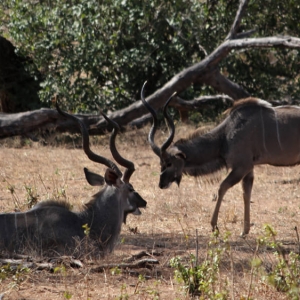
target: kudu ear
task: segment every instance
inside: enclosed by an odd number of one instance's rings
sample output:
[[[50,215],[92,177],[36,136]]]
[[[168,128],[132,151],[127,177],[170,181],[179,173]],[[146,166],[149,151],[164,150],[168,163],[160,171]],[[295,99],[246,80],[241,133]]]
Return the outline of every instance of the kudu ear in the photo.
[[[108,168],[105,173],[105,182],[109,185],[117,185],[118,181],[120,178],[118,174],[113,170],[109,168]]]
[[[95,186],[100,186],[104,185],[105,181],[104,177],[95,173],[94,173],[90,171],[86,168],[84,168],[85,175],[86,179],[90,185]]]
[[[175,157],[180,159],[185,160],[186,158],[185,152],[184,154],[183,152],[178,150],[174,155],[175,155]]]

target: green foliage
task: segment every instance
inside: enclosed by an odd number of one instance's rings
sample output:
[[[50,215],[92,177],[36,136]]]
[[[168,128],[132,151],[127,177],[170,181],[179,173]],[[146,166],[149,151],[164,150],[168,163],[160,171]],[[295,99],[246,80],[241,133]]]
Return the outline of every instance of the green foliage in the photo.
[[[276,263],[272,270],[264,276],[264,279],[270,284],[275,287],[277,291],[286,293],[289,299],[296,300],[300,300],[300,255],[293,252],[286,254],[282,247],[282,244],[275,239],[277,234],[273,228],[269,225],[264,226],[265,231],[265,235],[258,241],[260,245],[265,245],[275,250],[275,255]]]
[[[37,189],[29,186],[25,185],[26,195],[27,205],[29,209],[33,207],[33,206],[37,204],[39,196],[37,193]]]
[[[118,275],[122,273],[122,271],[119,267],[115,267],[111,269],[110,270],[111,274],[114,275]]]
[[[300,89],[299,66],[299,50],[293,50],[281,48],[261,49],[256,48],[251,50],[235,52],[234,55],[229,56],[222,64],[224,74],[228,74],[230,79],[247,89],[249,93],[267,100],[286,98],[287,102],[290,99],[299,99]],[[298,20],[300,12],[300,6],[298,1],[290,0],[283,2],[279,0],[269,0],[267,1],[250,1],[247,11],[247,15],[243,18],[242,27],[245,30],[256,29],[257,31],[254,37],[262,37],[286,35],[299,36],[300,26]]]
[[[83,230],[84,228],[84,234],[87,236],[91,235],[90,234],[90,228],[87,223],[83,225],[82,226]]]
[[[127,288],[126,284],[122,284],[121,287],[121,292],[119,296],[115,298],[118,300],[128,300],[129,298],[129,296],[127,292]]]
[[[65,299],[71,299],[73,295],[69,292],[68,291],[64,291],[63,295]]]
[[[104,110],[115,110],[127,106],[139,98],[139,92],[144,81],[149,80],[147,94],[151,93],[164,84],[177,73],[202,59],[219,45],[227,35],[237,10],[239,1],[160,0],[145,1],[131,0],[65,0],[41,1],[3,0],[0,5],[0,18],[6,29],[1,32],[17,46],[19,55],[33,59],[35,65],[27,64],[26,68],[34,75],[38,69],[42,77],[40,97],[44,105],[50,105],[53,94],[59,94],[63,102],[63,108],[80,111],[90,111],[97,110],[96,103]],[[222,72],[235,82],[243,86],[252,94],[267,99],[276,99],[284,96],[297,97],[300,90],[298,50],[277,49],[263,50],[254,50],[236,51],[221,63]],[[297,1],[291,0],[283,2],[279,0],[269,1],[251,1],[242,23],[242,29],[247,30],[257,28],[257,36],[264,36],[282,34],[299,35],[299,21],[300,7]],[[195,83],[191,88],[184,92],[181,96],[187,98],[216,93],[209,88]]]
[[[218,239],[219,232],[215,232],[209,243],[206,258],[199,264],[194,255],[190,255],[188,262],[184,262],[183,258],[179,257],[175,257],[170,260],[171,267],[175,268],[174,274],[176,279],[183,287],[187,294],[194,296],[199,296],[199,299],[229,299],[230,295],[227,279],[224,281],[220,273],[220,265],[226,256],[231,258],[231,250],[229,242],[230,233],[226,233],[221,243]],[[264,225],[264,235],[257,240],[257,247],[254,258],[251,261],[251,279],[249,284],[247,300],[253,287],[252,280],[254,272],[257,271],[257,275],[261,275],[259,281],[274,287],[278,292],[283,293],[291,300],[300,300],[300,254],[292,252],[288,253],[284,250],[281,243],[276,240],[276,231],[269,225]],[[259,247],[266,247],[274,250],[274,262],[264,262],[258,253]],[[225,277],[229,277],[228,272]],[[240,299],[247,299],[243,297]]]
[[[7,189],[10,193],[14,202],[15,208],[19,210],[21,209],[21,204],[16,192],[16,189],[14,185],[12,185],[5,180],[7,183]]]
[[[15,0],[6,2],[6,6],[10,9],[9,20],[7,25],[10,36],[18,46],[21,54],[32,57],[44,77],[40,94],[42,101],[49,103],[52,96],[56,93],[67,100],[65,104],[69,109],[86,110],[96,109],[95,100],[103,108],[118,109],[131,103],[138,98],[143,81],[149,79],[152,91],[164,83],[177,72],[192,63],[195,56],[199,58],[199,48],[200,42],[198,34],[199,17],[204,13],[200,8],[198,1],[173,0],[168,2],[159,0],[146,3],[135,0],[110,1],[84,0],[40,2]],[[203,52],[200,56],[204,57]]]
[[[71,299],[73,295],[72,294],[72,293],[68,291],[67,287],[67,283],[66,279],[67,275],[67,270],[64,264],[61,264],[61,265],[54,268],[53,272],[59,274],[59,272],[62,276],[64,280],[65,290],[64,292],[63,290],[63,297],[66,299]]]
[[[22,282],[24,282],[27,277],[27,275],[30,271],[28,268],[21,265],[15,266],[11,266],[11,264],[7,264],[0,267],[0,284],[3,280],[7,279],[11,279],[12,281],[12,287],[18,287],[20,286]]]
[[[198,295],[202,299],[228,299],[229,293],[226,282],[222,284],[218,284],[219,279],[219,268],[221,259],[225,252],[229,250],[227,242],[222,247],[218,241],[217,242],[218,233],[213,235],[213,237],[209,243],[209,246],[206,259],[200,264],[197,263],[196,258],[193,254],[190,255],[189,264],[187,265],[183,264],[182,259],[179,257],[171,258],[170,263],[171,267],[175,268],[175,278],[179,283],[183,283],[184,288],[187,293],[194,296]],[[228,241],[228,233],[225,237],[225,241]],[[219,289],[217,291],[217,284]]]

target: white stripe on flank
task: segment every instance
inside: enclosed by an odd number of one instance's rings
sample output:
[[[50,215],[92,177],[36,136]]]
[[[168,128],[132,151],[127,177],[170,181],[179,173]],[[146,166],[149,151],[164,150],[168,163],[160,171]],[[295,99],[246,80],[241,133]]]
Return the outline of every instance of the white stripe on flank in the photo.
[[[38,230],[38,224],[39,226],[38,221],[38,217],[35,209],[34,213],[35,213],[36,227]]]
[[[15,212],[14,216],[15,226],[16,233],[18,228],[17,223],[17,215]]]
[[[266,143],[265,136],[265,130],[263,116],[262,112],[262,108],[260,108],[260,112],[262,127],[263,143],[264,148],[267,153]]]
[[[278,122],[277,113],[275,109],[273,109],[275,117],[276,129],[278,143],[281,150],[282,150],[282,147],[280,139],[279,127]]]

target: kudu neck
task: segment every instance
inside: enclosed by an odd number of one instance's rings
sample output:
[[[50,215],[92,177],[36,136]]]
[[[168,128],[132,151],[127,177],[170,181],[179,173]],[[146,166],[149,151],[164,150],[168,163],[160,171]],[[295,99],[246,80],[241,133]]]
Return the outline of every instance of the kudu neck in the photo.
[[[84,219],[90,228],[91,235],[100,237],[102,241],[110,240],[110,239],[114,240],[118,235],[121,229],[123,218],[123,209],[118,192],[115,191],[116,188],[112,186],[107,186],[102,190],[94,195],[93,199],[88,203],[86,205],[86,209],[81,213],[81,217],[84,222]]]
[[[215,159],[219,156],[220,150],[220,145],[221,141],[219,137],[213,133],[207,133],[207,134],[182,141],[175,143],[176,147],[185,154],[186,158],[186,164],[201,164]]]

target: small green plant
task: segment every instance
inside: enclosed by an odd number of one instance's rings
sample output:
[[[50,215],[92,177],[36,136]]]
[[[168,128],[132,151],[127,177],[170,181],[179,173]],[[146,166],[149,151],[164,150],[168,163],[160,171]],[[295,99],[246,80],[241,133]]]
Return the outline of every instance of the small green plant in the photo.
[[[87,224],[82,225],[82,227],[84,231],[85,237],[84,242],[86,254],[88,251],[89,245],[89,241],[90,229],[89,225],[86,223]]]
[[[12,287],[18,287],[20,286],[22,282],[24,282],[27,277],[27,274],[31,271],[26,267],[25,267],[22,265],[15,266],[11,266],[11,264],[7,264],[0,267],[0,283],[4,280],[9,278],[12,279],[11,286]]]
[[[276,260],[276,264],[270,272],[262,277],[270,284],[275,287],[277,291],[286,293],[289,298],[295,300],[300,300],[300,255],[293,252],[287,254],[283,248],[281,243],[276,240],[276,231],[269,225],[265,225],[264,228],[265,232],[264,237],[260,238],[258,242],[261,245],[265,245],[275,250],[274,256]]]
[[[61,265],[54,268],[54,273],[61,273],[64,277],[66,274],[66,269],[64,265]]]
[[[58,198],[62,198],[66,199],[67,198],[66,193],[66,188],[65,187],[61,187],[57,192],[58,196]]]
[[[67,273],[65,265],[61,264],[63,265],[58,266],[54,268],[54,273],[61,273],[63,278],[65,287],[65,291],[63,293],[63,297],[66,299],[70,299],[72,298],[72,294],[67,288],[67,284],[65,279],[67,275]]]
[[[117,267],[115,267],[111,269],[110,270],[112,275],[118,275],[122,273],[121,269],[120,268],[116,266]]]
[[[29,139],[24,139],[24,144],[25,146],[29,146],[29,148],[32,144],[32,141]]]
[[[127,290],[127,288],[126,284],[122,284],[121,289],[121,291],[120,295],[115,299],[122,300],[128,300],[129,298],[129,296],[126,290]]]
[[[26,195],[27,204],[28,208],[32,208],[38,201],[39,195],[37,193],[37,189],[29,186],[25,185]]]
[[[72,298],[72,294],[70,292],[66,291],[63,293],[64,298],[67,299],[71,299]]]
[[[10,193],[13,199],[14,203],[16,209],[20,210],[21,207],[19,199],[17,195],[16,194],[15,190],[15,186],[10,184],[10,183],[7,182],[7,180],[4,181],[6,181],[8,185],[7,184],[7,189]]]
[[[287,206],[283,206],[285,207],[280,207],[278,211],[280,213],[284,213],[288,210]]]
[[[145,279],[144,275],[140,274],[139,274],[137,283],[136,284],[134,294],[138,294],[138,289],[139,285],[141,285],[144,281],[145,283]]]
[[[177,216],[177,220],[180,225],[182,230],[184,234],[185,240],[188,246],[189,236],[189,235],[186,231],[183,226],[180,218],[178,217]]]
[[[160,299],[160,294],[158,288],[159,284],[161,284],[161,282],[159,281],[155,281],[153,287],[148,287],[147,290],[147,294],[151,296],[153,300],[157,300]]]
[[[90,232],[90,228],[87,223],[83,225],[82,226],[83,230],[84,228],[84,234],[87,236],[89,236]]]
[[[203,299],[227,299],[229,294],[226,282],[224,289],[217,291],[216,287],[219,277],[219,266],[222,255],[228,250],[228,239],[229,235],[227,232],[225,239],[225,247],[218,242],[218,233],[214,233],[213,237],[209,243],[209,248],[207,254],[207,258],[200,264],[197,263],[197,258],[192,253],[190,255],[188,264],[184,264],[181,257],[175,257],[170,260],[171,267],[175,268],[175,278],[179,283],[183,283],[185,292],[193,296],[199,296]],[[223,286],[220,282],[219,287]]]

